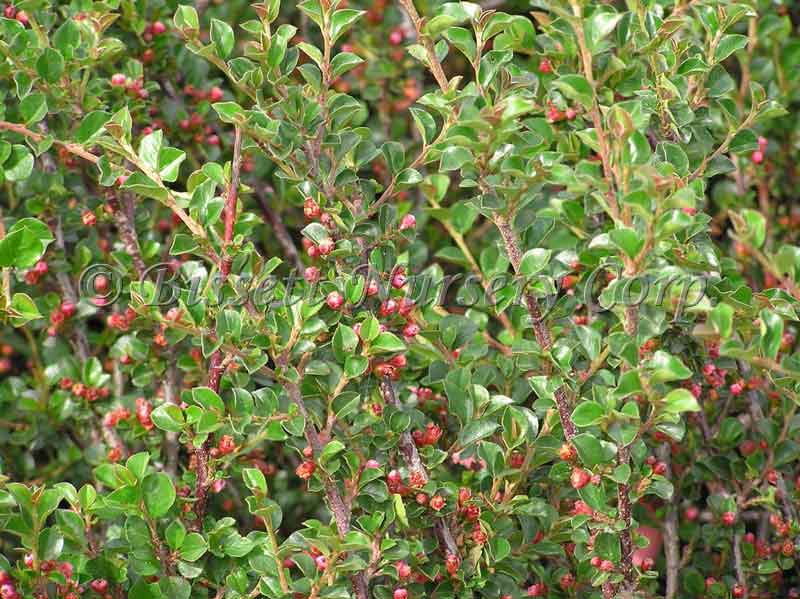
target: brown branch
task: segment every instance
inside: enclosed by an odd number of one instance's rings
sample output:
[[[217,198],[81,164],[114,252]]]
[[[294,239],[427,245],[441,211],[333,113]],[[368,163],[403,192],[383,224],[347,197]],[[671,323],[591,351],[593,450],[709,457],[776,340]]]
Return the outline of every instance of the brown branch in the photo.
[[[285,255],[296,269],[301,272],[304,268],[303,262],[288,230],[278,212],[272,209],[267,200],[263,192],[256,191],[256,197],[259,203],[261,210],[266,222],[271,226],[276,239],[283,250]]]
[[[410,472],[417,473],[423,479],[423,484],[428,482],[429,476],[425,466],[420,457],[415,443],[410,432],[404,430],[398,441],[398,447]],[[437,518],[434,523],[434,532],[442,551],[446,555],[454,555],[460,558],[457,545],[446,521],[442,518]],[[399,409],[401,407],[390,379],[384,378],[380,383],[380,391],[385,403]]]
[[[207,235],[203,227],[183,210],[171,192],[166,186],[162,186],[167,193],[162,202],[179,217],[194,235],[206,241]],[[100,157],[88,151],[79,144],[53,139],[52,143],[65,149],[70,153],[95,164],[99,163]],[[5,130],[16,133],[37,142],[46,139],[44,135],[33,131],[22,125],[0,120],[0,131]],[[151,172],[143,172],[150,178],[156,181],[160,181],[158,175]]]
[[[224,235],[222,252],[223,256],[220,266],[220,270],[223,277],[221,284],[224,284],[229,274],[234,257],[229,254],[228,247],[231,243],[233,239],[234,228],[236,220],[236,216],[240,178],[241,158],[241,128],[237,126],[235,129],[235,137],[231,170],[231,182],[229,186],[223,212],[224,224]]]
[[[233,258],[229,253],[229,246],[232,242],[236,218],[240,177],[241,157],[241,128],[237,126],[235,130],[235,138],[231,168],[231,181],[227,192],[223,215],[224,223],[223,242],[219,259],[220,283],[220,289],[224,286],[231,269]],[[208,465],[210,449],[210,439],[206,439],[201,446],[196,449],[196,476],[195,493],[196,500],[194,511],[197,517],[195,525],[199,529],[202,525],[202,519],[205,512],[208,490],[211,486],[210,473]],[[221,379],[227,364],[224,350],[220,348],[214,352],[209,362],[208,387],[219,393]]]
[[[301,390],[298,384],[284,378],[283,383],[290,398],[304,418],[305,422],[304,434],[307,442],[312,449],[314,458],[318,458],[324,448],[316,427],[304,403]],[[339,537],[343,538],[349,532],[352,514],[351,507],[345,503],[337,486],[331,478],[324,476],[323,481],[325,492],[336,526]],[[363,571],[353,575],[353,586],[357,599],[369,599],[369,582]]]
[[[680,566],[680,540],[678,530],[677,503],[677,493],[674,492],[673,496],[668,504],[663,526],[663,536],[666,565],[666,584],[665,599],[675,599],[678,589],[678,578]],[[668,467],[664,477],[672,480],[671,452],[669,444],[665,443],[659,446],[658,451],[659,459]],[[677,489],[679,485],[673,485]]]
[[[42,141],[45,137],[45,135],[32,131],[23,125],[12,123],[5,121],[0,121],[0,130],[7,130],[24,136],[36,142]],[[81,145],[65,142],[58,140],[52,140],[55,145],[62,147],[71,153],[95,164],[99,162],[100,158],[84,149]]]
[[[618,498],[618,516],[625,526],[625,528],[619,532],[621,548],[622,558],[621,564],[626,590],[631,592],[635,587],[635,570],[633,564],[633,544],[631,530],[631,505],[628,484],[618,484],[617,492]],[[629,463],[629,447],[619,447],[618,452],[618,461],[620,465]]]
[[[422,31],[424,20],[421,18],[414,5],[413,0],[399,0],[399,2],[408,14],[415,28],[417,34],[417,38],[424,48],[428,59],[430,69],[440,88],[443,92],[447,92],[449,85],[447,77],[444,72],[441,63],[436,55],[435,47],[431,38]]]
[[[130,196],[123,197],[123,202],[121,202],[115,193],[112,192],[107,195],[108,206],[110,207],[119,232],[120,237],[125,247],[126,252],[131,257],[134,270],[138,278],[141,280],[145,273],[147,268],[142,256],[137,234],[133,222],[133,207]]]
[[[497,216],[495,221],[505,246],[509,259],[516,274],[520,274],[522,254],[512,223],[505,217]],[[529,313],[531,317],[536,340],[544,352],[548,352],[552,346],[550,332],[543,320],[537,300],[530,292],[524,292],[525,299]],[[571,420],[571,411],[565,388],[561,386],[554,393],[555,400],[565,437],[569,442],[577,433],[575,426]]]

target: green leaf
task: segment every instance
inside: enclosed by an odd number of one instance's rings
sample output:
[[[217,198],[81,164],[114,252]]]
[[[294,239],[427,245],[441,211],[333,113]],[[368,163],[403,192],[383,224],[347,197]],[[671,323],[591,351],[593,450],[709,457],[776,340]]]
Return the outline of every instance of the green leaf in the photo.
[[[54,238],[48,226],[34,218],[23,218],[15,223],[8,231],[5,237],[0,242],[0,267],[30,268],[40,259]]]
[[[208,410],[216,411],[221,413],[225,413],[225,406],[219,395],[215,391],[208,387],[197,387],[192,390],[192,399],[198,404]]]
[[[241,336],[242,326],[242,319],[241,315],[238,311],[231,309],[225,309],[217,315],[216,327],[218,338],[222,340],[228,340],[235,342],[239,340]]]
[[[434,118],[426,111],[420,108],[412,107],[409,110],[414,120],[424,144],[429,144],[436,138],[437,128]]]
[[[170,252],[173,255],[178,255],[191,252],[198,248],[198,244],[193,237],[187,234],[178,233],[174,236]]]
[[[65,64],[64,59],[60,52],[52,48],[46,48],[40,56],[36,63],[36,71],[43,79],[49,83],[56,83],[64,72]]]
[[[616,565],[621,561],[621,551],[619,535],[605,532],[601,532],[596,537],[594,545],[595,551],[600,558],[605,560],[609,560]]]
[[[180,30],[188,30],[195,31],[199,30],[199,19],[196,9],[190,5],[180,5],[177,9],[173,18],[173,22],[176,28]]]
[[[212,103],[212,108],[216,111],[220,119],[224,122],[234,124],[244,122],[245,116],[245,111],[237,102],[218,102],[213,104]]]
[[[207,550],[208,546],[206,541],[199,533],[193,532],[186,536],[182,544],[179,552],[182,559],[188,562],[193,562],[201,558]]]
[[[264,474],[257,468],[246,468],[242,470],[243,481],[249,490],[254,493],[259,493],[264,496],[267,492],[267,483]]]
[[[149,514],[155,518],[161,517],[167,513],[173,504],[176,498],[176,493],[175,488],[169,476],[164,473],[153,473],[144,478],[142,485],[142,493],[145,505]]]
[[[678,358],[666,352],[660,350],[655,353],[651,359],[646,362],[645,367],[651,371],[649,377],[650,383],[657,383],[684,380],[692,376],[692,372]]]
[[[551,250],[540,248],[536,248],[526,251],[521,260],[519,274],[526,277],[532,276],[538,273],[548,266],[552,254]]]
[[[687,412],[696,412],[700,411],[700,407],[696,399],[692,393],[685,389],[676,389],[669,392],[664,398],[664,408],[666,412],[676,414]]]
[[[330,33],[331,41],[334,43],[367,11],[350,9],[342,9],[334,12],[331,18]]]
[[[377,319],[374,315],[371,314],[361,323],[360,336],[365,342],[372,342],[380,333],[380,325]]]
[[[334,79],[346,73],[360,64],[364,62],[364,60],[355,54],[347,52],[343,52],[336,55],[331,61],[331,66],[332,76]]]
[[[467,29],[460,27],[451,27],[444,31],[444,37],[460,51],[464,54],[470,63],[474,62],[477,52],[477,47],[472,32]]]
[[[760,336],[759,345],[764,356],[770,359],[774,360],[778,354],[783,339],[784,329],[784,322],[780,315],[770,310],[762,309],[759,314],[760,326]]]
[[[452,26],[464,23],[477,16],[480,11],[480,7],[474,4],[463,2],[450,2],[439,5],[437,9],[437,14],[432,18],[426,21],[423,31],[427,35],[435,37],[439,33]]]
[[[48,108],[45,95],[41,93],[35,93],[29,95],[22,99],[19,105],[19,109],[25,123],[28,125],[39,122],[46,116]]]
[[[158,155],[158,173],[162,180],[168,182],[173,182],[177,180],[179,174],[180,166],[186,158],[185,152],[176,148],[170,147],[166,147],[161,149]]]
[[[658,158],[662,161],[670,164],[680,176],[686,176],[689,171],[689,159],[684,150],[677,144],[669,142],[663,142],[658,144],[656,151]]]
[[[235,43],[235,39],[233,29],[225,22],[218,19],[212,19],[210,34],[211,40],[215,47],[217,55],[222,59],[226,59],[232,51]]]
[[[355,378],[360,376],[369,368],[369,361],[366,357],[362,356],[351,355],[346,358],[345,362],[344,371],[348,378]]]
[[[105,111],[98,110],[91,112],[85,116],[80,125],[76,134],[76,140],[82,144],[88,144],[105,133],[105,125],[111,118],[111,114]]]
[[[501,426],[496,421],[485,418],[482,419],[474,420],[467,423],[459,434],[459,441],[462,448],[466,448],[474,443],[491,435]]]
[[[722,339],[726,339],[731,336],[733,328],[733,321],[734,311],[733,307],[725,303],[719,303],[709,312],[708,317],[709,321],[712,325],[717,333]]]
[[[609,237],[614,244],[620,249],[630,258],[636,258],[644,246],[645,241],[639,233],[633,229],[625,227],[613,229],[609,231]]]
[[[465,164],[473,162],[473,157],[470,151],[465,148],[456,146],[452,146],[445,149],[442,153],[440,160],[440,170],[447,172],[460,169]]]
[[[161,430],[172,432],[181,432],[185,424],[183,412],[178,405],[167,403],[163,403],[155,408],[151,413],[150,417],[154,425]]]
[[[594,50],[603,39],[613,32],[619,21],[623,18],[624,14],[609,11],[598,8],[593,13],[586,23],[586,31],[587,43],[590,49]]]
[[[551,84],[571,100],[578,102],[588,109],[592,108],[593,102],[593,95],[591,86],[583,76],[575,74],[568,74],[560,77]]]
[[[749,154],[759,149],[758,139],[755,133],[750,129],[744,129],[737,133],[729,145],[729,152],[736,154]]]
[[[34,301],[26,293],[15,293],[12,298],[11,304],[10,319],[14,327],[20,327],[31,321],[42,317]]]
[[[382,352],[386,353],[401,352],[406,350],[406,345],[401,339],[394,334],[389,332],[385,332],[379,334],[370,346],[370,353]]]
[[[748,39],[745,35],[737,34],[729,34],[723,36],[718,44],[714,53],[714,60],[718,63],[723,61],[733,53],[746,47]]]
[[[318,457],[319,462],[323,464],[327,463],[345,449],[344,445],[340,440],[333,439],[325,445],[325,446]]]
[[[743,232],[751,241],[756,248],[760,248],[764,244],[766,237],[766,222],[765,217],[761,212],[750,209],[743,209],[740,214],[744,221],[747,229]]]
[[[61,532],[55,527],[44,528],[39,536],[38,543],[38,554],[42,560],[56,560],[61,554],[64,547],[64,538]]]
[[[591,434],[585,433],[573,437],[572,442],[575,447],[581,462],[586,466],[590,468],[602,463],[606,460],[606,456],[600,441]]]
[[[589,358],[593,360],[600,354],[602,341],[600,333],[593,328],[583,325],[576,327],[576,333]]]
[[[605,415],[605,411],[603,407],[594,401],[584,401],[576,407],[572,414],[571,419],[576,426],[583,427],[588,427],[601,421]]]
[[[147,135],[140,141],[138,153],[139,159],[149,168],[154,171],[158,171],[158,159],[163,141],[163,131],[159,129]]]
[[[334,334],[332,347],[336,358],[340,363],[344,363],[346,358],[353,353],[358,345],[359,341],[358,337],[352,328],[343,324],[339,324]]]
[[[393,503],[396,514],[399,522],[403,527],[408,528],[409,526],[409,522],[402,495],[395,493],[393,495]]]
[[[22,181],[28,178],[32,172],[34,164],[34,160],[33,156],[26,146],[19,144],[14,144],[11,148],[11,153],[3,165],[5,179],[10,182]]]

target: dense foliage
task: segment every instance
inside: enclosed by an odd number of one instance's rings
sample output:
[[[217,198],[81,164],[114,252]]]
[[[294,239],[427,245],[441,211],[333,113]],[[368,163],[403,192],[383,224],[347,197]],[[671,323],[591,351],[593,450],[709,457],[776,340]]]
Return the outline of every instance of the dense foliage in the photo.
[[[799,361],[795,352],[800,291],[797,190],[800,12],[790,0],[541,0],[475,3],[401,0],[218,1],[179,5],[171,0],[23,0],[5,5],[0,24],[0,315],[0,598],[196,598],[637,597],[800,598]]]

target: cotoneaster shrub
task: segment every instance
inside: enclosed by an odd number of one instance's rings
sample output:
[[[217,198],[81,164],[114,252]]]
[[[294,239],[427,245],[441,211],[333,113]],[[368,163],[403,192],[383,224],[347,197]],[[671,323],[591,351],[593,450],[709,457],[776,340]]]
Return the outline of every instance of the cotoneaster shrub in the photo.
[[[0,392],[0,598],[339,598],[798,597],[798,360],[795,353],[800,287],[797,192],[799,13],[794,3],[664,0],[459,3],[328,0],[199,3],[25,0],[5,6],[0,25],[0,117],[2,377]]]

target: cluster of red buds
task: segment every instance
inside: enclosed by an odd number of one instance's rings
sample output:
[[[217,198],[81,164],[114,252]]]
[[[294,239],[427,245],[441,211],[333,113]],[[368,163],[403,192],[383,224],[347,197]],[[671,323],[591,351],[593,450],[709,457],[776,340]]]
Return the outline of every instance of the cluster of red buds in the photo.
[[[128,307],[123,313],[112,313],[107,318],[107,325],[111,328],[124,332],[128,331],[133,321],[136,317],[136,313],[132,308]]]
[[[71,318],[75,314],[76,308],[75,303],[66,300],[62,302],[60,306],[52,311],[50,315],[50,321],[51,325],[48,329],[48,336],[55,336],[58,332],[59,327],[67,320]]]
[[[39,260],[25,275],[25,281],[30,285],[37,285],[41,277],[48,273],[49,269],[47,262],[43,260]]]
[[[153,430],[154,426],[150,416],[152,411],[152,404],[143,397],[136,398],[136,415],[139,422],[147,431]]]
[[[110,394],[109,388],[100,388],[88,386],[80,382],[73,382],[71,378],[67,377],[63,377],[59,383],[59,387],[63,390],[71,392],[74,396],[85,399],[90,402],[108,398]]]
[[[112,87],[123,89],[130,95],[141,99],[145,99],[149,97],[149,91],[144,88],[144,83],[142,79],[133,79],[122,73],[116,73],[110,77],[110,83]]]
[[[441,437],[443,432],[441,428],[434,423],[428,423],[424,430],[413,430],[412,437],[415,443],[418,447],[431,446],[436,445]]]
[[[300,464],[296,469],[295,472],[298,477],[304,480],[310,479],[313,475],[316,469],[316,465],[313,460],[307,459]]]

